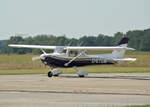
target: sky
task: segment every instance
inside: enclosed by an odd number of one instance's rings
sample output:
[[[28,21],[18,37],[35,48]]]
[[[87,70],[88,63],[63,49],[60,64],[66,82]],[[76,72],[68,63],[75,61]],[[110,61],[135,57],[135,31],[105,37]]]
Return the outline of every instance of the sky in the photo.
[[[40,34],[52,34],[58,36],[65,35],[70,38],[75,37],[73,38],[78,38],[85,35],[89,36],[92,35],[96,36],[99,34],[103,34],[113,36],[117,32],[121,32],[125,33],[130,30],[134,30],[138,29],[141,30],[145,29],[150,28],[150,0],[0,0],[0,40],[8,39],[10,36],[21,35],[24,37],[29,36]]]

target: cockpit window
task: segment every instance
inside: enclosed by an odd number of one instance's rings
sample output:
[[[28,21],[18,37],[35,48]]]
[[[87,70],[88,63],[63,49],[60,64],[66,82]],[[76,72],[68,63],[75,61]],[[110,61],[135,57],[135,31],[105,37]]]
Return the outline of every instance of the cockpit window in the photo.
[[[53,51],[56,53],[65,53],[67,51],[64,50],[64,46],[57,46],[55,50]]]
[[[78,55],[78,51],[69,51],[68,55],[69,53],[69,56],[74,57]]]
[[[56,49],[55,52],[58,53],[66,53],[66,50],[59,48],[61,49]]]

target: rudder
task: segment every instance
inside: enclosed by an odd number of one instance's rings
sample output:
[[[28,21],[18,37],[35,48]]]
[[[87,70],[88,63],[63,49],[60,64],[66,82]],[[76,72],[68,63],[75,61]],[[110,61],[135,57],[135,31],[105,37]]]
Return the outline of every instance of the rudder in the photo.
[[[115,58],[123,58],[125,54],[126,49],[121,49],[123,50],[115,50],[112,52],[112,56]],[[119,43],[117,44],[121,47],[127,47],[127,45],[129,40],[130,39],[124,36],[126,35],[123,35],[123,37]]]

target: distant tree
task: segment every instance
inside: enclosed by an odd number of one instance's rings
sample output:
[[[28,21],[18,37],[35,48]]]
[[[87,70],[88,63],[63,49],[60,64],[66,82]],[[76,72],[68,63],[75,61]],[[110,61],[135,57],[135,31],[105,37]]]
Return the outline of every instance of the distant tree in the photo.
[[[112,39],[114,38],[106,35],[100,34],[99,33],[98,37],[97,37],[95,42],[96,42],[98,46],[111,46],[113,42]]]
[[[68,44],[69,42],[68,38],[67,38],[64,36],[59,36],[61,37],[57,37],[56,44],[58,46],[64,46]]]
[[[136,31],[131,31],[127,32],[127,36],[130,38],[129,45],[130,46],[131,46],[136,49],[139,50],[140,50],[141,45],[143,36],[144,36],[144,32],[140,30],[134,30]]]
[[[119,32],[117,32],[116,34],[115,32],[112,42],[114,43],[111,43],[115,46],[118,45],[119,41],[121,40],[123,33]]]
[[[20,36],[14,36],[10,37],[10,41],[9,39],[10,43],[12,43],[16,44],[21,42],[25,40]]]
[[[116,32],[113,37],[101,34],[100,34],[97,36],[86,36],[86,35],[78,39],[72,38],[71,39],[66,37],[65,35],[61,36],[47,35],[44,34],[31,37],[26,37],[24,38],[20,36],[19,35],[10,37],[10,39],[8,40],[1,40],[0,43],[0,53],[8,53],[6,54],[12,53],[23,54],[28,53],[32,53],[37,54],[41,53],[41,50],[33,49],[24,49],[12,48],[8,47],[8,44],[18,44],[41,45],[48,45],[65,46],[101,46],[105,46],[118,45],[118,44],[122,37],[123,33],[119,32]],[[139,51],[150,51],[150,29],[146,29],[144,30],[138,30],[128,31],[126,34],[129,39],[130,39],[128,44],[130,48],[131,47],[134,48]],[[51,52],[51,50],[46,50],[47,52]]]

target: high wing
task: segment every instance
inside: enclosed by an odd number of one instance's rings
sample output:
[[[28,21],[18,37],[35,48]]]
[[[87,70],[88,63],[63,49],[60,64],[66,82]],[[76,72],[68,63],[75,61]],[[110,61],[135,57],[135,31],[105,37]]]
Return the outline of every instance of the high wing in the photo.
[[[116,46],[109,46],[111,47],[105,46],[51,46],[37,45],[26,45],[14,44],[10,44],[7,46],[11,47],[20,48],[26,48],[41,49],[53,49],[53,50],[57,48],[58,47],[64,48],[66,50],[123,50],[121,49],[130,50],[134,50],[136,49],[126,47]]]
[[[10,47],[19,48],[26,48],[39,49],[54,49],[52,50],[56,49],[56,46],[51,46],[37,45],[26,45],[12,44],[7,45]]]
[[[121,49],[129,50],[135,50],[135,49],[127,47],[115,46],[79,46],[81,47],[77,46],[69,46],[65,48],[68,50],[123,50]]]

